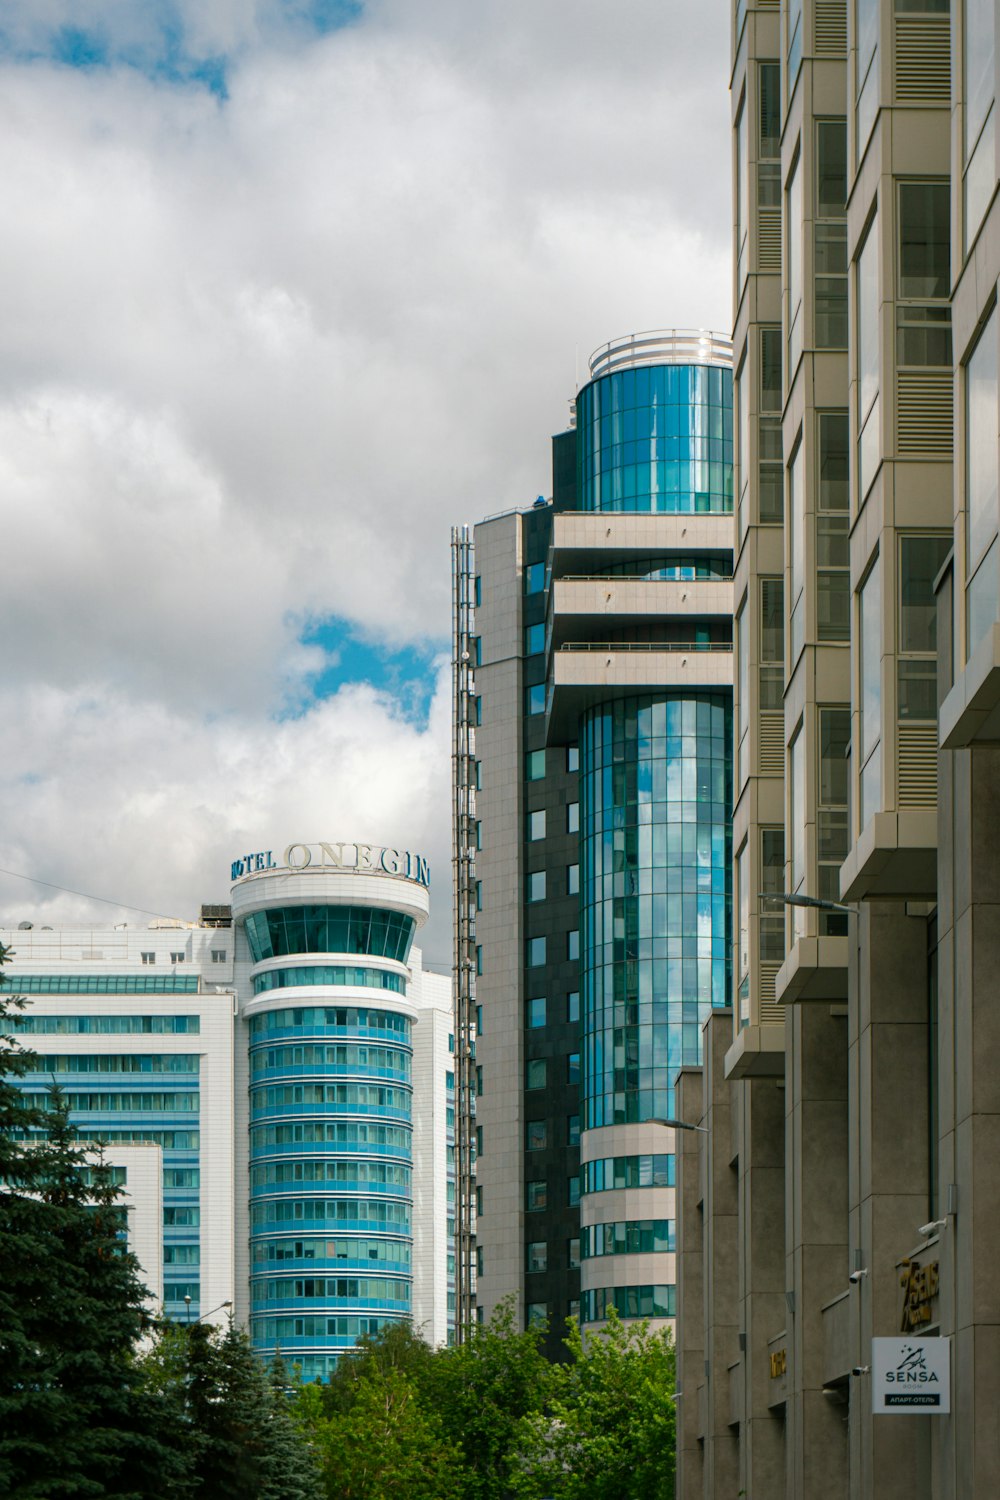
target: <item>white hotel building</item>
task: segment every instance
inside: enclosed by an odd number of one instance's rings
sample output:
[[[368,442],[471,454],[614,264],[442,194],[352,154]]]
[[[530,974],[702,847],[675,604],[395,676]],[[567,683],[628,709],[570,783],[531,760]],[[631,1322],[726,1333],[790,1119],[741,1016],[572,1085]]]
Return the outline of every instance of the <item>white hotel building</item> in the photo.
[[[245,856],[233,864],[232,905],[201,908],[200,919],[103,930],[38,928],[26,922],[0,935],[10,952],[4,988],[28,1001],[18,1033],[41,1061],[23,1087],[41,1103],[53,1079],[62,1087],[83,1139],[101,1142],[125,1189],[132,1243],[155,1301],[174,1317],[218,1319],[232,1309],[265,1357],[280,1347],[308,1379],[325,1376],[359,1335],[405,1319],[436,1345],[448,1339],[453,1300],[453,1082],[451,979],[426,971],[412,939],[429,914],[429,871],[420,857],[367,845],[321,843]]]

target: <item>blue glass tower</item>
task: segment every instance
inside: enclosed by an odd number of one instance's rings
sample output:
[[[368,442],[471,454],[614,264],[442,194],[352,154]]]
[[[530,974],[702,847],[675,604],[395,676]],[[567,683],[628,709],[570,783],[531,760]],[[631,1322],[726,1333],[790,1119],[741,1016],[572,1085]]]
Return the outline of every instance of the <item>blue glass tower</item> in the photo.
[[[591,360],[592,380],[577,395],[576,481],[572,506],[557,504],[552,549],[551,734],[562,736],[573,723],[580,744],[581,1321],[599,1322],[614,1305],[623,1316],[670,1317],[675,1311],[672,1133],[656,1123],[675,1114],[674,1084],[679,1067],[700,1062],[701,1026],[711,1007],[726,1005],[730,982],[732,819],[732,355],[728,343],[710,335],[645,334],[606,347]],[[562,540],[560,508],[599,514],[604,522],[585,575],[578,554],[589,536],[566,523]],[[584,590],[601,580],[597,606]]]
[[[254,998],[247,1007],[249,1062],[249,1140],[250,1328],[254,1346],[265,1357],[280,1349],[299,1366],[305,1379],[324,1378],[359,1336],[411,1317],[413,1309],[413,1027],[417,1013],[407,994],[411,942],[428,909],[426,888],[402,876],[318,868],[248,879],[233,887],[234,916],[245,934]]]

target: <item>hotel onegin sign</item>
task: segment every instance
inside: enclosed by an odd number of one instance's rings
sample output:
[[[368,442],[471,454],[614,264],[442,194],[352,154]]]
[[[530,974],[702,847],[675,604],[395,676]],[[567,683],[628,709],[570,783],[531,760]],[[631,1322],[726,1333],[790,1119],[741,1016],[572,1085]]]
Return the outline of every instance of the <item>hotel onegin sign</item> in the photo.
[[[362,844],[321,842],[316,844],[293,843],[286,847],[280,860],[275,860],[272,850],[246,854],[231,862],[231,880],[236,881],[246,876],[273,870],[297,871],[312,867],[317,868],[371,872],[403,877],[429,888],[429,866],[426,858],[411,852]]]

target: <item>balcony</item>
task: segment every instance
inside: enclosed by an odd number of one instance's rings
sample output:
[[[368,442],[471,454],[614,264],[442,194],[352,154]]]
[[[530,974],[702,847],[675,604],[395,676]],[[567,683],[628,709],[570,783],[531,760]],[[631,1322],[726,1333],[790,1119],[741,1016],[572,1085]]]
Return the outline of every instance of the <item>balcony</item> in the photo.
[[[580,717],[588,708],[619,698],[664,691],[675,692],[719,691],[732,690],[732,646],[727,643],[632,644],[571,641],[552,652],[546,738],[549,743],[560,744],[576,738]]]

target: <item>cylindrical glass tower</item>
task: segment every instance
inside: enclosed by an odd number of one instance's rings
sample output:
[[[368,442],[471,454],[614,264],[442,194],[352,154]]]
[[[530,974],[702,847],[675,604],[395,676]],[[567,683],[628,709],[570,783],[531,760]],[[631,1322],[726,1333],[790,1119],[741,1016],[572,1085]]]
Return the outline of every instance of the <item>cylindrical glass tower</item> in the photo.
[[[414,932],[427,916],[427,888],[412,879],[362,870],[336,871],[320,867],[249,878],[233,887],[233,920],[243,927],[249,952],[254,1000],[245,1008],[249,1037],[249,1133],[250,1326],[254,1347],[266,1358],[278,1349],[300,1366],[304,1379],[325,1378],[358,1336],[410,1317],[412,1309],[413,1191],[412,1028],[417,1012],[407,999],[407,961]]]
[[[609,662],[621,663],[579,719],[581,914],[581,1321],[601,1322],[613,1305],[625,1317],[669,1318],[675,1314],[673,1133],[654,1122],[675,1116],[674,1085],[679,1067],[701,1061],[701,1026],[711,1007],[726,1005],[730,982],[732,765],[731,610],[733,469],[731,345],[714,335],[673,333],[640,335],[605,346],[591,361],[592,379],[577,396],[578,506],[583,511],[645,515],[628,533],[617,530],[605,573],[613,605],[602,628]],[[650,582],[663,586],[664,607],[656,612],[651,595],[629,592]]]

